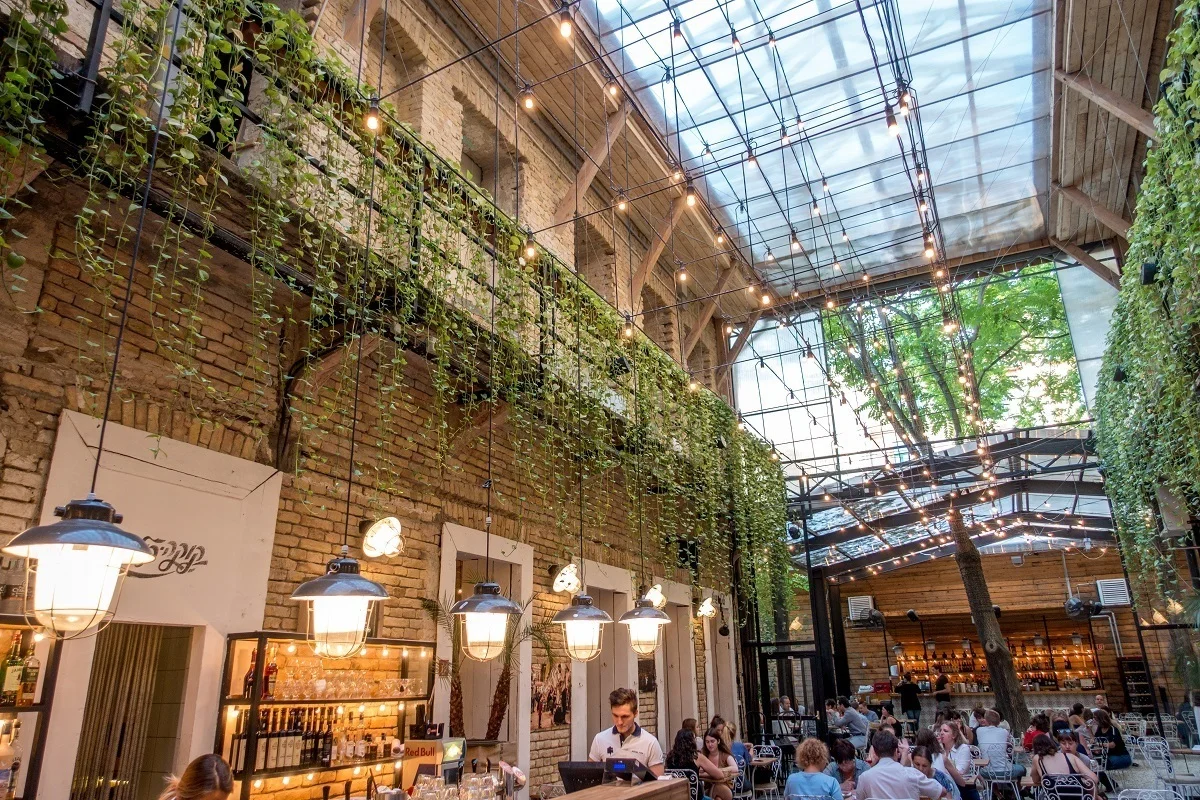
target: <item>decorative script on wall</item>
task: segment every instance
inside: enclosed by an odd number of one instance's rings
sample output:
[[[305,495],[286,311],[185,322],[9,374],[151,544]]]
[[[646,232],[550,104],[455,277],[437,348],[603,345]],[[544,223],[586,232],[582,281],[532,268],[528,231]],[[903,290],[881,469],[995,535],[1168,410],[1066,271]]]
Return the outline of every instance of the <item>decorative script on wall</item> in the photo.
[[[206,551],[204,546],[165,540],[157,537],[147,536],[143,538],[156,559],[143,567],[148,572],[129,571],[130,577],[143,578],[155,578],[173,574],[186,575],[209,563],[205,558]]]

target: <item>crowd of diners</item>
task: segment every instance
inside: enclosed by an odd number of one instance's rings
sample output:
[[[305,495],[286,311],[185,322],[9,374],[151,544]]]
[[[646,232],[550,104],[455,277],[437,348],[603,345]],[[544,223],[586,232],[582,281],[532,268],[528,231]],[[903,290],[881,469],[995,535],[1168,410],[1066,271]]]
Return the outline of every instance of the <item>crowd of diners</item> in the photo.
[[[920,727],[919,713],[906,713],[904,722],[894,715],[891,703],[884,703],[878,712],[844,697],[827,702],[826,717],[830,732],[827,739],[783,737],[792,771],[787,777],[784,795],[833,800],[909,800],[920,797],[932,800],[980,800],[979,779],[1008,780],[1016,787],[1028,773],[1035,785],[1046,775],[1082,775],[1096,784],[1099,798],[1117,788],[1109,772],[1132,766],[1132,759],[1120,724],[1098,694],[1096,707],[1036,713],[1025,731],[1015,735],[997,709],[978,707],[967,713],[940,707],[931,727]],[[734,782],[755,756],[755,747],[739,740],[734,726],[717,716],[701,734],[696,720],[686,719],[665,759],[667,769],[694,769],[703,783],[707,799],[732,800]],[[787,698],[780,698],[776,710],[783,717],[802,714],[804,709],[793,709]],[[1091,754],[1103,751],[1107,764],[1102,769]],[[1018,762],[1017,754],[1028,753],[1028,767]],[[971,747],[977,747],[982,758],[978,760]],[[906,738],[905,721],[912,721]]]

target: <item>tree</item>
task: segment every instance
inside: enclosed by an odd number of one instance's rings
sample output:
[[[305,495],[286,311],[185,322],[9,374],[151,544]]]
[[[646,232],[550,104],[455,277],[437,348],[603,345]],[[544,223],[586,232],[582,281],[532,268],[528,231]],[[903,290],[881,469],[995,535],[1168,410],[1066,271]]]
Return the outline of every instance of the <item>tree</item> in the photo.
[[[986,430],[1009,418],[1022,427],[1081,418],[1080,383],[1066,316],[1056,278],[1043,267],[1029,267],[1016,273],[986,275],[954,289],[960,320],[945,317],[937,289],[928,286],[878,303],[853,305],[823,317],[827,357],[835,388],[846,401],[843,385],[857,390],[865,399],[859,410],[892,429],[898,438],[929,455],[931,438],[966,439],[981,425]],[[955,542],[958,567],[988,665],[998,709],[1017,731],[1028,723],[1029,713],[1007,644],[994,613],[981,559],[961,515],[951,511],[946,520]],[[977,386],[968,401],[967,376],[960,371],[956,350],[969,358]]]
[[[1003,275],[990,274],[956,287],[955,296],[961,315],[962,330],[954,337],[946,335],[937,291],[928,287],[890,298],[886,304],[848,306],[824,317],[827,358],[832,374],[866,398],[861,410],[891,428],[900,439],[919,444],[933,438],[961,438],[970,435],[971,424],[966,415],[978,416],[989,426],[1011,418],[1020,427],[1077,419],[1083,417],[1079,376],[1057,279],[1043,267],[1036,266]],[[965,408],[952,343],[970,354],[979,389],[978,410]]]

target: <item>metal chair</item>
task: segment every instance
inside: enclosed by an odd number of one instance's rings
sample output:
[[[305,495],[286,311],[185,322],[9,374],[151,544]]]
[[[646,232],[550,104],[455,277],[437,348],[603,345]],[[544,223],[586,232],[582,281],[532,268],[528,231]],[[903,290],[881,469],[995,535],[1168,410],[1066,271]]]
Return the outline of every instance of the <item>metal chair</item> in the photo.
[[[1013,777],[1014,757],[1014,743],[1011,737],[1004,743],[988,743],[972,749],[973,757],[976,749],[980,752],[980,756],[989,760],[989,764],[980,770],[979,775],[984,784],[985,800],[992,800],[995,795],[996,786],[1010,789],[1014,798],[1020,798],[1020,777]]]
[[[782,753],[781,749],[775,745],[764,745],[756,749],[759,758],[775,758],[769,768],[761,768],[770,772],[770,782],[759,782],[756,777],[753,782],[753,793],[755,797],[762,796],[779,797],[779,779],[781,767]]]
[[[683,778],[688,781],[691,800],[702,800],[703,794],[699,777],[696,771],[688,769],[665,769],[663,775],[677,778]]]
[[[1200,776],[1186,775],[1179,775],[1175,771],[1169,743],[1163,737],[1144,737],[1141,742],[1142,751],[1151,765],[1157,782],[1162,788],[1170,791],[1178,798],[1200,797]]]
[[[732,787],[732,792],[734,800],[752,800],[754,795],[753,788],[752,772],[753,768],[749,764],[749,760],[735,756],[735,760],[739,767],[739,772]]]
[[[1046,775],[1041,779],[1040,794],[1041,800],[1090,800],[1095,797],[1096,786],[1095,782],[1081,775],[1075,774],[1068,775]]]
[[[1176,796],[1170,790],[1162,789],[1126,789],[1119,792],[1116,797],[1116,800],[1177,800]]]
[[[1107,771],[1107,766],[1108,750],[1104,742],[1093,738],[1089,742],[1088,751],[1090,756],[1097,766],[1097,773]]]

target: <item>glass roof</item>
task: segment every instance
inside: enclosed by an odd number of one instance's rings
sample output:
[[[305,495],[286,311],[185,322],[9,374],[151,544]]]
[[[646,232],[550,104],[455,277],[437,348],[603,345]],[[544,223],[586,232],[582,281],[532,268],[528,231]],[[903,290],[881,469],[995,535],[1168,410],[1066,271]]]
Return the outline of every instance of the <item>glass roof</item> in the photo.
[[[883,0],[877,3],[797,0],[581,0],[580,17],[597,30],[612,70],[620,73],[721,222],[736,234],[741,251],[781,294],[867,271],[873,276],[924,264],[923,229],[927,224],[941,239],[944,255],[950,258],[998,249],[1043,237],[1048,174],[1050,91],[1050,0]],[[915,96],[916,110],[900,118],[898,139],[887,132],[885,105],[898,106],[898,82],[907,80]],[[933,184],[932,202],[924,220],[916,202],[917,191],[928,191],[916,173],[926,165]],[[672,36],[673,20],[679,20],[682,38]],[[804,249],[792,248],[793,232]]]

